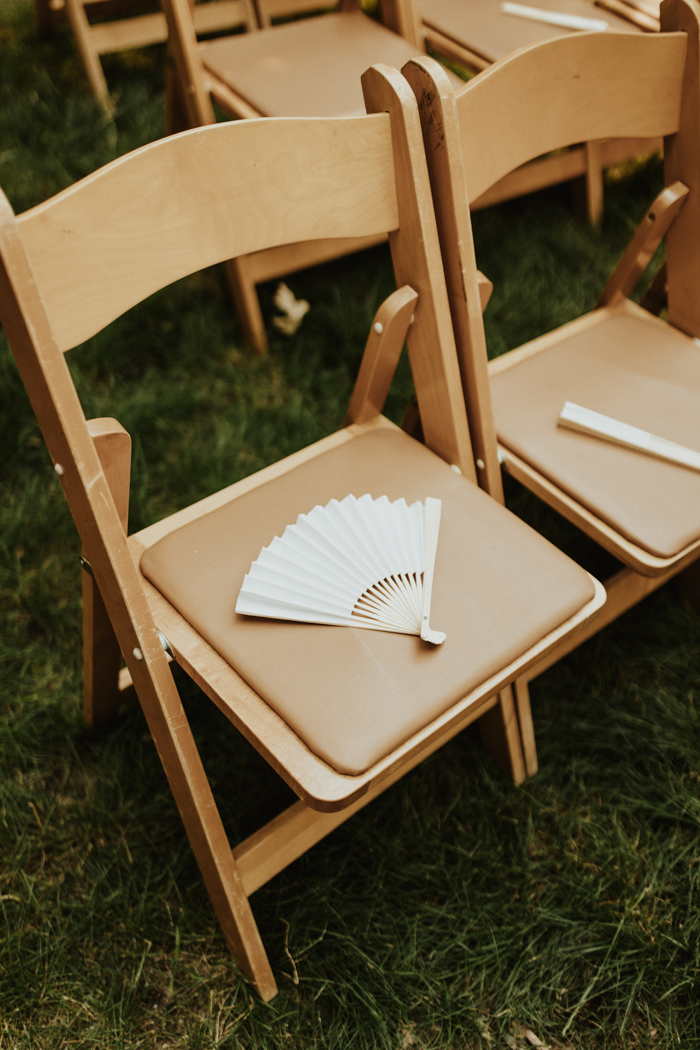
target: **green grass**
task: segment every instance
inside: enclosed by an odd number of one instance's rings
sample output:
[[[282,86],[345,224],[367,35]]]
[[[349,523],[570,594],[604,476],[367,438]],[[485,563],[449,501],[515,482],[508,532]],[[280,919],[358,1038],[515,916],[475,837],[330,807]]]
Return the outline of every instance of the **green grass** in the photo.
[[[542,772],[517,790],[485,758],[473,732],[462,735],[252,897],[254,910],[280,986],[280,996],[265,1006],[239,975],[224,945],[140,711],[134,707],[103,737],[87,733],[80,717],[80,612],[77,538],[6,344],[0,336],[0,591],[3,627],[0,641],[0,1048],[155,1048],[498,1048],[527,1047],[526,1028],[554,1048],[700,1048],[699,966],[700,790],[700,620],[666,588],[543,676],[531,689]],[[290,278],[290,286],[313,306],[294,340],[271,332],[271,353],[261,360],[245,351],[218,271],[205,272],[158,294],[69,358],[88,413],[116,415],[135,437],[131,528],[137,528],[326,434],[341,423],[370,318],[393,284],[387,251],[377,250]],[[33,37],[28,0],[0,0],[0,183],[19,211],[162,131],[162,50],[111,58],[104,64],[118,103],[114,120],[106,120],[89,98],[66,30],[41,43]],[[618,253],[661,180],[653,162],[608,185],[602,235],[575,223],[566,187],[476,216],[478,262],[497,286],[486,319],[491,350],[498,353],[590,307]],[[288,802],[288,791],[194,687],[186,687],[186,705],[231,838],[245,834]],[[606,574],[610,560],[513,488],[510,503],[586,564]],[[391,396],[390,415],[399,419],[412,388],[405,362]],[[263,306],[269,319],[272,287],[262,288]]]

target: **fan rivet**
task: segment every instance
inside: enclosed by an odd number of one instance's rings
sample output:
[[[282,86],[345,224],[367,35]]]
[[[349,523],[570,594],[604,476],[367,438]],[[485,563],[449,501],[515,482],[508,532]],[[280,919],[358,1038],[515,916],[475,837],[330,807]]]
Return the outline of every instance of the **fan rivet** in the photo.
[[[384,333],[383,332],[383,326],[380,322],[376,322],[374,325],[374,329],[375,333],[380,334]]]
[[[138,648],[134,648],[133,651],[133,655],[135,659],[140,661],[143,660],[143,656],[142,651]]]
[[[481,459],[477,459],[476,461],[476,465],[478,469],[482,470],[485,468],[485,464],[483,460]]]
[[[462,472],[458,465],[452,463],[451,468],[452,470],[459,474],[462,474]]]
[[[57,462],[54,466],[55,473],[59,476],[63,476],[64,472],[64,470],[61,464]]]

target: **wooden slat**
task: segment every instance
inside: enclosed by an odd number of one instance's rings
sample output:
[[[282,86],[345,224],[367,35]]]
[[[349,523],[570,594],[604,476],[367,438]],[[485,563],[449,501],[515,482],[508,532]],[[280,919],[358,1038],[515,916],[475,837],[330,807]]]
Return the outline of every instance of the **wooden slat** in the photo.
[[[630,4],[625,3],[620,0],[596,0],[596,4],[601,7],[608,10],[638,26],[642,29],[649,32],[658,32],[660,28],[660,19]]]
[[[397,226],[398,218],[389,117],[378,115],[340,119],[300,119],[245,121],[196,129],[150,145],[116,161],[17,219],[59,347],[64,350],[78,344],[158,288],[208,265],[269,246],[310,239],[381,235]],[[266,154],[275,180],[256,179],[256,157]],[[277,207],[280,197],[289,204],[283,216]]]
[[[407,284],[418,293],[415,324],[409,330],[408,347],[414,383],[426,445],[449,464],[458,466],[465,477],[476,481],[473,454],[462,394],[456,349],[443,273],[440,248],[432,201],[418,108],[409,85],[398,72],[382,66],[375,66],[363,73],[362,84],[368,112],[391,114],[395,157],[400,228],[389,235],[390,245],[397,285]]]
[[[95,24],[90,27],[91,43],[99,54],[111,53],[161,43],[167,40],[167,26],[164,14],[160,12]]]
[[[165,42],[168,36],[166,18],[162,11],[97,23],[90,26],[90,37],[93,48],[100,54],[142,47]],[[208,34],[246,24],[247,12],[243,0],[211,0],[204,3],[196,4],[193,14],[196,34]],[[92,0],[81,0],[89,4]]]
[[[418,58],[406,64],[403,71],[418,101],[438,228],[452,323],[456,341],[463,394],[466,405],[479,485],[502,503],[504,499],[500,467],[496,456],[496,438],[486,364],[487,355],[473,239],[465,191],[463,169],[459,152],[459,137],[452,89],[444,70],[432,58]]]
[[[679,124],[681,91],[687,35],[672,33],[654,36],[608,33],[561,37],[543,42],[498,62],[468,83],[456,96],[469,200],[475,200],[507,173],[532,159],[573,143],[623,137],[656,137],[673,133]],[[548,106],[546,120],[532,120],[538,94]]]

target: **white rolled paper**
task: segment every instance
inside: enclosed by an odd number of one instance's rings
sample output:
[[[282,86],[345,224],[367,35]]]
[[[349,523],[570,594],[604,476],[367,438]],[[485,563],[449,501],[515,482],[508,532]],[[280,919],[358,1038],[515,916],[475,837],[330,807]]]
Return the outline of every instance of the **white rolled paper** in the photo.
[[[567,401],[559,416],[559,425],[609,441],[695,470],[700,471],[700,452],[668,440],[616,419]]]

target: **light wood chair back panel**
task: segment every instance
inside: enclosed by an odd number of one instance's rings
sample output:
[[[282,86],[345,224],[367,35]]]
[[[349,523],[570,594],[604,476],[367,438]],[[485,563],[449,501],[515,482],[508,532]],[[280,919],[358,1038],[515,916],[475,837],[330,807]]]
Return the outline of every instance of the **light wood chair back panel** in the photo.
[[[687,36],[683,33],[654,36],[639,36],[592,33],[546,41],[510,56],[481,73],[456,95],[456,100],[469,201],[476,199],[510,171],[553,150],[580,142],[623,137],[652,137],[672,134],[678,128]],[[539,97],[548,119],[533,119]]]
[[[135,304],[180,277],[235,256],[301,240],[375,235],[396,229],[398,217],[389,116],[378,114],[364,117],[326,120],[268,119],[196,129],[148,146],[94,174],[17,219],[22,239],[60,349],[68,351]],[[258,166],[264,155],[266,171],[261,179]]]
[[[700,337],[700,208],[700,35],[698,19],[698,4],[682,0],[665,0],[661,8],[662,30],[681,29],[687,34],[688,52],[684,71],[682,107],[678,134],[665,139],[665,178],[667,186],[679,180],[690,190],[679,220],[672,225],[666,236],[666,253],[668,272],[668,316],[670,323],[695,338]]]

